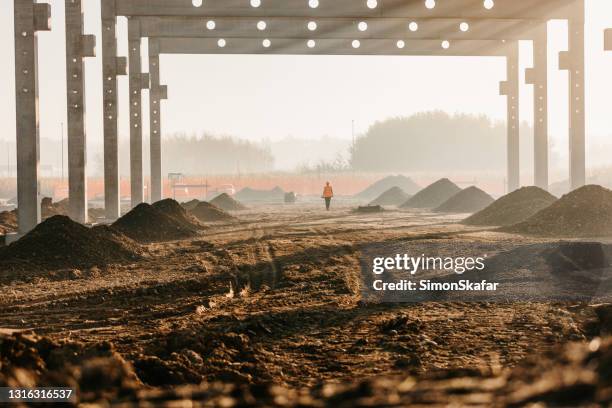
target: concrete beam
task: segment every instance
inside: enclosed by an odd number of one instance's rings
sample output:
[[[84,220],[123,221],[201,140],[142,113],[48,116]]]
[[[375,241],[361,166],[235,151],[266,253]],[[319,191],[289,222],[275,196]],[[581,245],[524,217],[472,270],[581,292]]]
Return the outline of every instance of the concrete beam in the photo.
[[[127,61],[125,57],[117,57],[116,19],[115,0],[102,0],[102,71],[103,89],[104,165],[105,216],[107,220],[112,221],[120,218],[120,184],[119,161],[118,130],[118,94],[117,75],[127,75]]]
[[[143,152],[142,131],[142,106],[141,108],[143,83],[141,56],[141,40],[140,25],[138,19],[129,19],[128,26],[129,68],[130,110],[130,173],[131,195],[131,204],[132,208],[144,202]]]
[[[506,56],[508,51],[508,42],[496,40],[460,40],[447,42],[448,48],[444,48],[444,41],[438,40],[353,40],[327,39],[319,40],[283,39],[272,40],[268,43],[264,40],[249,38],[219,39],[205,38],[158,38],[159,54],[259,54],[324,55],[396,55],[400,56],[417,55],[462,56],[472,55],[477,56]]]
[[[95,55],[95,37],[83,35],[83,14],[81,0],[65,0],[66,51],[67,99],[68,139],[69,196],[69,216],[74,220],[81,223],[88,223],[87,182],[87,157],[85,119],[85,74],[83,58]]]
[[[440,19],[372,18],[361,19],[349,18],[329,18],[314,20],[303,18],[278,17],[268,18],[246,17],[238,18],[164,17],[140,17],[142,37],[190,37],[213,38],[252,38],[347,39],[393,39],[414,40],[419,39],[474,40],[530,40],[541,24],[538,20],[499,20]]]
[[[319,1],[316,7],[310,7],[309,2],[305,0],[263,0],[258,8],[251,6],[247,0],[207,0],[200,2],[200,6],[194,6],[191,0],[172,1],[164,0],[121,0],[117,5],[117,14],[124,16],[185,16],[218,17],[309,17],[313,18],[334,17],[363,18],[372,17],[399,18],[472,18],[477,19],[500,18],[548,19],[557,18],[562,19],[570,17],[572,0],[495,0],[488,9],[482,0],[468,0],[436,1],[434,8],[428,8],[425,0],[391,0],[365,1],[345,0]]]
[[[528,82],[534,85],[534,180],[534,185],[548,191],[549,185],[549,169],[548,118],[548,43],[547,26],[543,23],[540,33],[533,41],[534,65]]]
[[[41,220],[38,176],[40,156],[39,133],[38,88],[38,60],[37,31],[50,30],[50,4],[34,4],[34,0],[14,0],[15,66],[16,110],[17,179],[18,201],[18,213],[19,235],[25,234],[33,229]]]

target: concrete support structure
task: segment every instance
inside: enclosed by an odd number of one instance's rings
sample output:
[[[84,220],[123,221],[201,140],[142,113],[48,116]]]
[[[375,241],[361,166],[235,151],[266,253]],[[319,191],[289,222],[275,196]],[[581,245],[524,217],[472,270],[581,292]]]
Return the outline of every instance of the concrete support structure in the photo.
[[[19,235],[23,235],[33,229],[40,222],[39,171],[40,152],[39,137],[38,79],[37,67],[38,63],[37,31],[50,30],[50,5],[42,3],[35,4],[33,0],[14,0],[15,58],[16,114],[17,178]]]
[[[69,216],[74,220],[81,223],[88,223],[87,182],[87,159],[85,117],[86,112],[85,105],[84,57],[95,57],[95,35],[83,35],[83,16],[81,0],[65,0],[66,52],[67,98],[68,142],[69,192]]]
[[[120,215],[120,184],[119,161],[118,128],[118,96],[117,75],[127,75],[127,58],[117,56],[116,19],[115,0],[102,0],[102,46],[103,100],[104,152],[104,180],[105,202],[105,218],[110,221],[116,220]]]
[[[149,71],[151,84],[149,93],[150,101],[149,105],[150,115],[150,151],[151,183],[151,201],[154,202],[160,201],[163,197],[162,172],[161,159],[162,155],[161,146],[161,101],[167,98],[167,87],[160,84],[160,63],[159,48],[157,40],[153,39],[149,39]]]
[[[507,98],[507,189],[508,193],[512,192],[520,188],[520,159],[519,124],[519,77],[518,60],[519,56],[518,43],[514,42],[507,56],[507,80],[500,83],[500,95],[505,95]]]
[[[569,134],[570,144],[569,148],[570,162],[570,189],[573,190],[584,186],[586,182],[586,170],[585,135],[586,131],[585,110],[585,65],[584,4],[584,0],[574,0],[574,12],[568,23],[569,39],[568,53],[561,56],[560,68],[569,70],[570,124]]]
[[[136,19],[130,19],[128,25],[129,66],[130,118],[130,172],[131,194],[131,208],[135,207],[144,201],[143,151],[142,114],[142,88],[148,88],[148,75],[142,75],[140,22]]]
[[[543,23],[533,41],[534,67],[526,70],[526,82],[534,86],[534,185],[548,191],[549,185],[548,116],[548,45],[547,24]]]

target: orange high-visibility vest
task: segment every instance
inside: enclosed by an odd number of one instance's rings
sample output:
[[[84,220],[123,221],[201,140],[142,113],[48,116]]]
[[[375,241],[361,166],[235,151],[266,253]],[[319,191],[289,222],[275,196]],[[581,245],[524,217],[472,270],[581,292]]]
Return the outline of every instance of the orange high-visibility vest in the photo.
[[[324,187],[323,196],[325,198],[332,198],[333,196],[333,190],[331,185],[327,185]]]

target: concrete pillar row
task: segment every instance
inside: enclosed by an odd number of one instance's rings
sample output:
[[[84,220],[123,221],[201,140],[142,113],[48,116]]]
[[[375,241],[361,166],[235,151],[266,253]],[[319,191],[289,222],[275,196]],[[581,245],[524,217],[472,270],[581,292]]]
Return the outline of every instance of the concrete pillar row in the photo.
[[[507,100],[507,193],[517,190],[520,186],[520,151],[519,128],[519,55],[518,42],[514,42],[510,48],[506,58],[507,62],[507,80],[500,83],[500,95],[506,96]]]
[[[36,3],[32,0],[14,0],[15,71],[16,101],[16,144],[17,166],[18,216],[18,234],[23,235],[35,228],[41,219],[39,189],[39,167],[40,157],[38,91],[38,55],[37,32],[50,30],[51,9],[49,4],[43,3]]]
[[[159,48],[157,40],[149,38],[149,69],[151,85],[149,94],[150,100],[149,106],[150,112],[150,149],[151,183],[151,202],[160,201],[163,197],[161,154],[161,100],[167,98],[167,88],[160,84],[160,67]]]
[[[84,57],[95,57],[95,35],[83,35],[83,13],[81,0],[65,0],[66,52],[67,98],[68,140],[69,195],[69,216],[74,220],[81,223],[88,223],[87,182],[87,157],[85,119],[86,112],[85,103],[85,82]]]
[[[549,168],[548,101],[548,45],[547,24],[543,23],[539,29],[537,34],[533,41],[534,67],[526,70],[526,83],[534,86],[534,185],[543,189],[548,190],[549,186]]]
[[[103,88],[104,166],[105,216],[110,222],[120,217],[120,183],[119,160],[118,129],[118,95],[117,76],[127,75],[127,58],[117,56],[116,15],[115,0],[101,0],[102,12],[102,74]]]

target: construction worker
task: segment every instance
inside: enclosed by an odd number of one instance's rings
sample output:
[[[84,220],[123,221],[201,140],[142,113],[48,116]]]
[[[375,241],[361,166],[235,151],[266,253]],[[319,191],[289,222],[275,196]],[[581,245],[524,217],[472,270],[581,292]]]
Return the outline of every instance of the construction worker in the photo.
[[[329,211],[332,198],[333,198],[333,191],[332,186],[331,186],[329,181],[327,181],[323,191],[322,199],[323,197],[325,200],[326,210]]]

